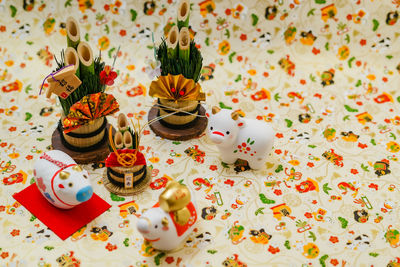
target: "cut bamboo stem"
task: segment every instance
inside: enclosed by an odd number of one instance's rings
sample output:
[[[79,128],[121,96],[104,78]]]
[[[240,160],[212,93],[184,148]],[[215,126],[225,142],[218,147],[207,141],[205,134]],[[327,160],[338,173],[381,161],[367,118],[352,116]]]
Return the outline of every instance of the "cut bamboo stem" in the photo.
[[[177,23],[179,30],[184,27],[189,27],[189,22],[190,6],[190,2],[187,0],[182,0],[179,5],[178,10]]]
[[[133,139],[131,133],[129,131],[125,131],[123,135],[124,145],[125,149],[126,148],[132,149],[133,147]]]
[[[190,53],[190,35],[189,31],[187,27],[184,27],[180,30],[179,35],[179,57],[183,60],[187,62],[189,61]]]
[[[124,145],[123,140],[123,135],[118,130],[114,136],[114,142],[116,149],[122,149]]]
[[[77,52],[79,57],[80,65],[80,75],[82,78],[86,77],[90,72],[90,74],[94,74],[94,65],[93,54],[91,49],[89,45],[85,42],[80,42],[78,46]]]
[[[126,117],[124,113],[119,113],[118,120],[117,119],[118,125],[118,130],[122,132],[124,132],[128,130],[128,122]]]
[[[178,43],[179,35],[179,30],[177,26],[173,26],[170,31],[168,35],[168,39],[166,41],[167,46],[167,50],[168,58],[177,58]]]
[[[67,36],[67,45],[68,47],[72,47],[76,50],[80,42],[80,30],[77,22],[73,17],[69,17],[67,20],[66,24]]]
[[[79,64],[79,59],[78,55],[76,51],[73,47],[68,47],[65,51],[65,66],[72,65],[70,64],[74,65],[75,70],[75,74],[79,79],[80,75]]]

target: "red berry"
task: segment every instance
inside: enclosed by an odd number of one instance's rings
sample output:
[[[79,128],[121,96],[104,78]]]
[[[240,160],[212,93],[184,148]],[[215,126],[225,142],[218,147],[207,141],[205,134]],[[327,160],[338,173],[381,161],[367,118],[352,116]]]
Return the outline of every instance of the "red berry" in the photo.
[[[174,92],[172,93],[176,92],[176,89],[175,88],[171,88],[171,92]]]
[[[245,147],[246,147],[246,143],[242,143],[242,146]]]
[[[179,92],[179,93],[182,97],[185,93],[183,90]]]

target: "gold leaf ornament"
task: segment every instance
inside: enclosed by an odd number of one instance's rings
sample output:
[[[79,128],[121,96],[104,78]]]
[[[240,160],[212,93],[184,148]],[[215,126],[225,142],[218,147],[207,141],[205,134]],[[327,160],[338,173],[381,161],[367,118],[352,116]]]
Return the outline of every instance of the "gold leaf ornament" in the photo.
[[[166,76],[160,76],[157,80],[152,82],[150,86],[149,95],[153,97],[170,100],[179,101],[187,101],[191,100],[200,101],[205,101],[205,95],[203,91],[202,93],[201,86],[197,83],[196,83],[191,79],[186,79],[182,74],[174,75],[169,74]]]

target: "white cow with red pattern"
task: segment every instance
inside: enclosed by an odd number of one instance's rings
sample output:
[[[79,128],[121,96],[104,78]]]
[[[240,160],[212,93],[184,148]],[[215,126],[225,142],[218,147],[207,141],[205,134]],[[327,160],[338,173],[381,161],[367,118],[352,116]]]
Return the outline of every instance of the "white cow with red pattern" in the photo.
[[[272,128],[264,122],[256,120],[242,118],[237,111],[233,112],[227,109],[221,109],[214,106],[210,115],[207,111],[206,115],[208,118],[208,127],[207,129],[208,135],[212,141],[216,144],[220,151],[222,161],[228,164],[232,164],[236,162],[237,159],[247,160],[251,169],[259,169],[264,166],[269,153],[272,149],[274,138],[274,132]]]
[[[42,154],[34,166],[34,176],[38,189],[47,200],[53,205],[59,208],[66,209],[70,209],[88,200],[92,197],[93,191],[92,187],[89,181],[89,176],[87,171],[82,169],[68,154],[58,150],[52,150]]]
[[[178,247],[189,234],[194,230],[197,219],[197,212],[190,192],[186,186],[174,181],[170,181],[161,195],[160,195],[158,203],[148,210],[144,211],[137,223],[137,229],[143,236],[145,240],[152,243],[152,247],[164,251],[171,251]]]

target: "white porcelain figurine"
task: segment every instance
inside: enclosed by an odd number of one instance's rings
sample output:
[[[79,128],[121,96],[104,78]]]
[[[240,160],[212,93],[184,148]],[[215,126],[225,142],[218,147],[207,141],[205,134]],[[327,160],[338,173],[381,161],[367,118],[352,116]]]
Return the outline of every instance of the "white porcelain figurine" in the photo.
[[[89,176],[87,171],[82,169],[70,156],[63,152],[58,150],[52,150],[42,154],[34,166],[34,175],[37,187],[42,194],[50,203],[59,208],[65,209],[69,209],[79,204],[88,200],[92,197],[93,191],[92,187],[89,181]]]
[[[193,231],[195,222],[197,221],[197,212],[191,196],[190,192],[186,186],[182,185],[174,181],[172,181],[167,184],[165,191],[160,195],[158,203],[143,213],[137,223],[137,229],[147,241],[151,242],[153,247],[159,250],[168,251],[172,250],[178,247],[187,236]]]
[[[240,117],[238,112],[233,112],[227,109],[221,109],[214,106],[211,113],[207,112],[206,115],[208,118],[208,127],[207,129],[208,135],[212,141],[216,144],[220,151],[222,161],[228,164],[232,164],[238,159],[247,160],[251,169],[259,169],[263,167],[272,148],[274,137],[274,131],[269,125],[264,122],[251,119],[247,119]]]

